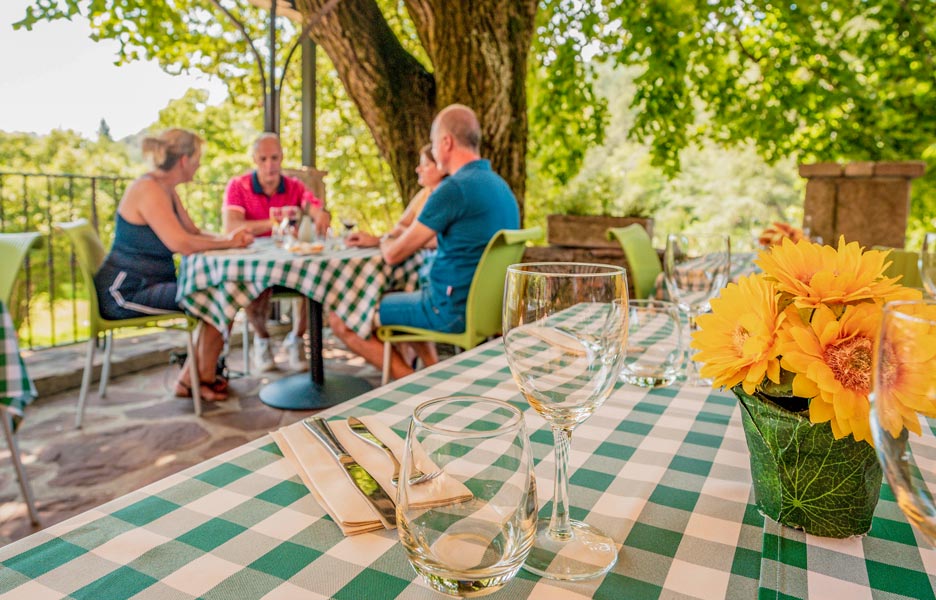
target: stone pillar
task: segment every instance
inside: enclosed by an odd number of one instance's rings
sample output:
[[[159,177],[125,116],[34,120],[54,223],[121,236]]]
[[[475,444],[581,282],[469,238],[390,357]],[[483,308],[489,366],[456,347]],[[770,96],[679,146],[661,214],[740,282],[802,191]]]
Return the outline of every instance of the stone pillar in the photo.
[[[877,245],[903,248],[910,207],[911,180],[923,175],[926,166],[923,161],[901,162],[854,162],[843,165],[836,163],[819,163],[799,166],[799,175],[807,179],[806,194],[804,205],[804,217],[811,220],[811,233],[822,237],[825,243],[836,244],[840,235],[844,235],[847,242],[855,241],[867,248]]]

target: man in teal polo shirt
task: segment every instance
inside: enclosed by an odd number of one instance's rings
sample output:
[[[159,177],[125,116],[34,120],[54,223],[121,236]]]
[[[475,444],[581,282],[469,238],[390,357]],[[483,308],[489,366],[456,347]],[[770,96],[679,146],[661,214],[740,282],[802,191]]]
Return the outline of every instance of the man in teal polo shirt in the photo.
[[[420,250],[430,238],[437,236],[438,250],[428,276],[417,292],[390,293],[382,297],[379,309],[379,325],[407,325],[447,332],[464,332],[467,296],[474,273],[486,245],[498,230],[519,228],[519,212],[516,198],[505,181],[491,170],[490,161],[480,158],[481,127],[474,112],[464,105],[454,104],[443,109],[434,120],[431,130],[432,152],[440,169],[449,175],[433,192],[416,221],[397,239],[382,239],[380,249],[385,261],[390,264],[398,264]],[[383,344],[373,336],[367,339],[360,338],[332,313],[328,321],[334,333],[350,348],[380,369],[383,361]],[[391,374],[397,379],[412,372],[411,367],[396,350],[391,357]],[[426,366],[438,361],[434,347],[428,344],[414,344]]]

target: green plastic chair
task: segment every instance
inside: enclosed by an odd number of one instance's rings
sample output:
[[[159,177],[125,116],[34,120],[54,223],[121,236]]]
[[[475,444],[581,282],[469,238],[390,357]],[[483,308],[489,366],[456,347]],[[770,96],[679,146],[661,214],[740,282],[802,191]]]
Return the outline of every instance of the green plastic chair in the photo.
[[[885,269],[884,274],[888,277],[893,277],[902,276],[899,283],[905,286],[914,288],[923,289],[923,284],[919,268],[919,253],[900,249],[883,246],[874,246],[873,250],[891,251],[885,262],[891,262],[890,266]]]
[[[105,250],[94,228],[84,218],[73,222],[53,224],[55,229],[65,234],[72,242],[78,266],[88,291],[90,331],[85,364],[76,415],[75,426],[81,428],[88,391],[93,373],[93,363],[98,335],[103,333],[105,337],[105,352],[100,377],[99,396],[104,399],[110,374],[110,367],[113,343],[113,331],[126,328],[146,328],[155,326],[186,331],[192,392],[195,414],[201,416],[201,402],[198,371],[195,359],[193,333],[199,325],[200,321],[181,312],[170,313],[115,320],[104,319],[100,314],[94,276],[105,259]]]
[[[542,228],[535,227],[521,230],[501,230],[494,234],[484,250],[474,274],[467,298],[465,331],[460,333],[448,333],[402,325],[380,326],[376,333],[378,339],[384,342],[384,352],[382,385],[389,381],[390,369],[391,344],[395,342],[428,342],[447,343],[466,350],[475,347],[490,337],[501,333],[503,293],[507,267],[520,262],[527,242],[542,237]]]
[[[659,256],[653,247],[651,239],[644,228],[638,224],[633,224],[622,228],[608,228],[607,233],[608,239],[612,240],[616,239],[620,244],[627,262],[633,285],[635,298],[640,299],[649,298],[655,290],[657,278],[662,271],[662,266]]]
[[[31,248],[42,238],[38,232],[25,232],[23,233],[0,233],[0,265],[4,265],[0,270],[0,299],[12,313],[11,303],[15,282],[21,270],[22,265]],[[22,494],[26,503],[31,522],[36,525],[40,524],[39,516],[35,504],[30,484],[22,463],[11,420],[10,414],[5,410],[6,406],[0,405],[0,421],[9,450]]]

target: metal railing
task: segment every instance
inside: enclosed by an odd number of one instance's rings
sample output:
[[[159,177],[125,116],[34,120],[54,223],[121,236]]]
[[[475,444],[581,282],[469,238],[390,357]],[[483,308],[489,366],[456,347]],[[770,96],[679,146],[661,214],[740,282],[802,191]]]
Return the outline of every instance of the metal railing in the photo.
[[[0,232],[36,231],[44,235],[44,243],[31,251],[17,280],[10,308],[18,327],[20,347],[31,349],[70,344],[87,339],[87,297],[95,290],[87,290],[78,273],[76,260],[69,240],[53,230],[53,223],[85,218],[95,227],[106,249],[112,242],[116,208],[127,186],[134,178],[109,176],[0,171]],[[219,231],[221,224],[221,206],[225,182],[203,182],[195,181],[178,188],[181,199],[194,220],[207,230]]]

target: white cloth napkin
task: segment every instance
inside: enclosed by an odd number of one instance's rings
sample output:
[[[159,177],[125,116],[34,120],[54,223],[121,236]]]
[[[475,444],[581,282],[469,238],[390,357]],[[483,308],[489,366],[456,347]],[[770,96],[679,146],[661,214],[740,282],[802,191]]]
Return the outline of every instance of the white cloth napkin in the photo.
[[[383,528],[374,508],[358,488],[353,484],[344,470],[333,456],[300,421],[271,433],[286,459],[294,468],[313,496],[347,536]],[[396,488],[390,482],[393,471],[392,461],[382,450],[353,434],[344,419],[328,421],[337,439],[363,468],[367,470],[388,494],[396,501]],[[466,500],[471,497],[470,491],[459,482],[444,475],[413,487],[413,506],[426,506]],[[375,416],[360,418],[373,433],[389,447],[398,459],[403,458],[404,440]],[[436,466],[425,460],[416,465],[425,472],[434,472]]]

